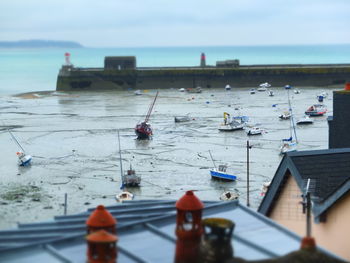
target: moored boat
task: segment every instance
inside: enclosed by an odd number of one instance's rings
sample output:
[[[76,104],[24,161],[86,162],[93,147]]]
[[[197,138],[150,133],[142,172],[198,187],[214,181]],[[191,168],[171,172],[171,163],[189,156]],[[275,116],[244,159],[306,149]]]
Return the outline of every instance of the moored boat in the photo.
[[[16,154],[18,158],[18,165],[21,166],[28,166],[30,165],[32,160],[32,156],[28,154],[26,154],[24,149],[23,147],[9,129],[7,129],[12,138],[21,150],[22,151],[16,152]]]
[[[301,118],[296,122],[298,126],[299,125],[312,124],[314,121],[307,115],[305,115],[305,116]]]
[[[263,129],[262,129],[258,127],[250,127],[250,128],[246,130],[248,136],[249,135],[261,135],[263,133]]]
[[[234,181],[237,179],[236,175],[231,174],[227,172],[227,165],[218,165],[220,166],[216,167],[214,160],[210,151],[209,152],[210,156],[214,166],[214,168],[210,170],[210,174],[213,180],[214,179],[218,179],[226,181]]]
[[[237,200],[239,198],[239,194],[235,192],[231,191],[224,191],[224,193],[222,193],[219,199],[223,201],[228,201]]]
[[[134,196],[133,194],[127,191],[122,191],[122,192],[116,195],[115,197],[118,202],[129,201],[133,200]]]
[[[228,83],[225,87],[226,92],[227,91],[231,90],[231,87]]]
[[[322,116],[327,112],[327,108],[322,104],[313,104],[315,105],[310,106],[305,112],[306,115],[313,116]]]
[[[264,83],[260,84],[258,88],[256,89],[259,91],[266,91],[268,87],[269,88],[272,87],[270,86],[272,85],[267,82]]]
[[[150,138],[153,134],[153,132],[151,126],[148,122],[153,108],[158,95],[158,90],[154,99],[149,108],[148,113],[147,113],[144,121],[140,123],[137,124],[135,128],[135,132],[137,136],[137,139],[141,140],[146,139],[150,139]]]

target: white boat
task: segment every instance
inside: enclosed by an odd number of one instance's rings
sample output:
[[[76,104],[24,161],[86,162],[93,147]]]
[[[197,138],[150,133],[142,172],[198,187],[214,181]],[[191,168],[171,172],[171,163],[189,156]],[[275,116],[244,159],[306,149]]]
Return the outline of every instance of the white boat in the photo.
[[[231,119],[230,114],[226,112],[224,112],[224,123],[221,124],[218,129],[220,131],[232,131],[241,130],[243,129],[245,125],[246,118],[245,116],[235,117]]]
[[[307,115],[305,115],[305,116],[301,118],[297,121],[297,125],[312,124],[314,121]]]
[[[201,93],[202,92],[202,88],[199,86],[195,87],[197,88],[187,88],[187,92],[190,93]]]
[[[226,192],[222,193],[219,199],[223,201],[228,201],[237,200],[239,198],[239,194],[235,193],[237,192],[228,191],[224,191]]]
[[[256,89],[259,91],[266,91],[267,89],[268,88],[272,86],[268,83],[266,82],[261,84],[260,84],[258,88]]]
[[[269,96],[274,96],[274,92],[271,90],[269,90],[268,93]]]
[[[258,127],[252,127],[246,130],[248,136],[249,135],[260,135],[262,134],[264,130]]]
[[[32,156],[30,155],[26,155],[26,154],[22,152],[18,152],[16,153],[18,157],[18,165],[21,166],[26,166],[30,165],[32,158]]]
[[[227,91],[231,90],[231,87],[228,83],[225,87],[226,92]]]
[[[250,92],[250,94],[255,94],[256,90],[255,89],[251,89]]]
[[[184,92],[185,90],[185,88],[180,88],[179,90],[180,92]]]
[[[279,114],[279,117],[280,119],[285,120],[290,119],[291,115],[292,114],[288,111],[283,112],[280,116]]]
[[[294,94],[300,94],[300,90],[298,89],[294,89]]]
[[[17,139],[16,138],[8,128],[7,130],[12,138],[21,150],[22,151],[18,151],[16,154],[18,158],[18,165],[21,166],[26,166],[30,165],[32,160],[32,156],[28,154],[26,154],[24,149]]]
[[[280,152],[282,154],[284,154],[288,152],[292,152],[297,151],[297,143],[296,141],[292,141],[288,142],[284,141],[281,147]]]
[[[134,95],[142,95],[142,94],[141,90],[136,90],[134,93]]]
[[[293,88],[289,85],[285,85],[284,88],[286,89],[290,89]]]
[[[118,202],[128,201],[133,200],[134,196],[131,192],[126,191],[122,191],[122,192],[116,195],[115,197]]]

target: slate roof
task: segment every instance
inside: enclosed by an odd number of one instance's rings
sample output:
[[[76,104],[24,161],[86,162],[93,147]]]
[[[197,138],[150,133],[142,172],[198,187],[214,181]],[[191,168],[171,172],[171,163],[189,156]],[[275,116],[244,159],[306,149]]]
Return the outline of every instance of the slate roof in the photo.
[[[175,232],[176,216],[175,201],[139,201],[135,200],[127,203],[114,205],[107,208],[117,220],[118,246],[118,262],[173,262],[174,258],[176,239]],[[91,211],[87,212],[75,215],[54,217],[54,221],[30,224],[19,225],[17,229],[0,231],[1,248],[0,253],[0,262],[86,262],[85,222]],[[221,217],[235,221],[235,227],[232,240],[235,256],[249,260],[268,259],[278,257],[299,249],[300,245],[300,237],[283,227],[249,208],[242,205],[237,201],[228,202],[204,202],[203,217]],[[326,251],[328,255],[335,256]]]
[[[275,174],[268,191],[265,196],[260,205],[258,211],[264,215],[268,215],[284,183],[286,179],[286,172],[289,171],[296,181],[301,191],[303,193],[306,181],[309,177],[313,183],[313,187],[312,194],[314,198],[313,213],[317,222],[319,216],[332,206],[336,201],[347,193],[350,189],[350,148],[343,148],[341,149],[334,149],[307,151],[302,151],[287,153],[283,158]]]

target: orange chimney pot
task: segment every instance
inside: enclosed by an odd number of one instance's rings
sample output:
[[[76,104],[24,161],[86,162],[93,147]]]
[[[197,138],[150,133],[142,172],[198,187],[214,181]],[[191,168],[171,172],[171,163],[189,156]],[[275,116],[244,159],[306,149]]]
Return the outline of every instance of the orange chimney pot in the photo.
[[[88,218],[86,222],[87,228],[87,232],[89,233],[94,232],[98,230],[103,229],[113,234],[116,233],[116,227],[117,221],[108,210],[107,211],[103,205],[99,205],[91,214],[89,218]]]
[[[116,263],[117,253],[116,242],[118,241],[118,237],[112,234],[111,234],[104,230],[99,230],[92,233],[86,237],[88,245],[87,256],[88,258],[87,263]]]

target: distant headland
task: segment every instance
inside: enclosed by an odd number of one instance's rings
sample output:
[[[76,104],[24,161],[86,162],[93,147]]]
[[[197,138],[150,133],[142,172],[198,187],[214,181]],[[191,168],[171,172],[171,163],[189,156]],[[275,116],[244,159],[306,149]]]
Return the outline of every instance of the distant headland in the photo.
[[[65,41],[45,40],[20,40],[18,41],[0,41],[0,48],[82,48],[83,46],[79,43],[71,41]]]

